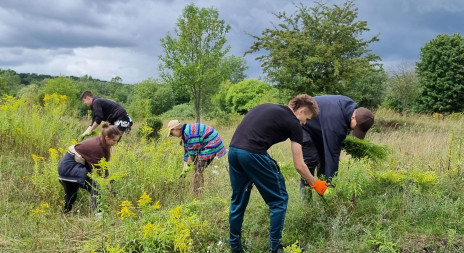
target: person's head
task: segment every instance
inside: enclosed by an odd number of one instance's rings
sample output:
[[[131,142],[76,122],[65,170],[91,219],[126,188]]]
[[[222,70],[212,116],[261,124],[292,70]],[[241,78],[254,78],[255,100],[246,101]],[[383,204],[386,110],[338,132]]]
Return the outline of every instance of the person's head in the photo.
[[[121,131],[116,127],[118,126],[110,125],[107,123],[103,123],[102,126],[102,131],[100,137],[102,141],[103,147],[105,151],[105,157],[108,162],[110,158],[110,153],[111,147],[113,147],[119,140],[121,136]]]
[[[83,103],[88,106],[91,106],[93,101],[93,93],[90,91],[87,90],[83,92],[80,96],[80,101],[81,99]]]
[[[360,108],[355,109],[352,115],[351,120],[351,124],[350,126],[352,130],[353,128],[353,134],[356,138],[363,139],[368,131],[374,123],[374,115],[369,109],[362,107],[358,107]]]
[[[307,120],[309,120],[317,116],[319,112],[319,109],[316,101],[310,96],[306,94],[300,94],[293,98],[289,103],[289,107],[294,113],[300,122],[300,124],[305,124]]]
[[[169,131],[167,136],[169,137],[170,136],[180,137],[182,136],[181,129],[183,124],[178,120],[171,120],[170,122],[169,120],[168,127]]]

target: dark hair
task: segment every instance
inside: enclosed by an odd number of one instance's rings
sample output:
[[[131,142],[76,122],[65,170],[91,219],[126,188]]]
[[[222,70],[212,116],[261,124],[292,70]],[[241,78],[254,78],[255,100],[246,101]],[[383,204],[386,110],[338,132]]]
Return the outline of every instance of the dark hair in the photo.
[[[315,116],[318,116],[319,110],[317,102],[310,96],[306,94],[302,94],[295,96],[289,103],[289,107],[294,111],[295,111],[303,107],[309,110],[307,111],[311,113]]]
[[[87,97],[92,97],[93,99],[93,93],[91,91],[87,90],[83,92],[80,96],[80,100],[81,100]]]
[[[120,136],[121,135],[121,131],[115,126],[114,125],[110,125],[107,123],[103,123],[102,125],[101,140],[104,150],[106,160],[109,161],[111,156],[111,147],[108,146],[105,139],[105,136],[108,136],[109,138],[113,138],[118,135]]]

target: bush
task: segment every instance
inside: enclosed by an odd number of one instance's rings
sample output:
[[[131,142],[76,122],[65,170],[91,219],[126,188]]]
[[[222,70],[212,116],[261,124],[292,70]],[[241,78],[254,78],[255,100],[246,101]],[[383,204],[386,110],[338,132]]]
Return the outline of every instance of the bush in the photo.
[[[252,108],[257,105],[261,103],[262,99],[261,98],[268,93],[271,88],[269,84],[263,82],[255,79],[250,79],[238,83],[230,87],[227,93],[226,99],[226,103],[229,108],[236,112],[245,113]]]
[[[142,127],[138,128],[138,135],[144,137],[148,139],[156,139],[160,137],[159,132],[163,126],[163,124],[162,120],[156,117],[151,117],[146,120],[144,125]]]
[[[155,115],[159,115],[171,109],[174,105],[175,99],[174,94],[170,86],[160,86],[153,96],[151,97],[150,102],[150,109],[151,113]]]
[[[172,109],[162,114],[161,117],[162,118],[166,119],[167,118],[176,118],[180,119],[195,118],[195,113],[193,105],[192,105],[188,103],[184,103],[186,104],[182,104],[174,106]]]

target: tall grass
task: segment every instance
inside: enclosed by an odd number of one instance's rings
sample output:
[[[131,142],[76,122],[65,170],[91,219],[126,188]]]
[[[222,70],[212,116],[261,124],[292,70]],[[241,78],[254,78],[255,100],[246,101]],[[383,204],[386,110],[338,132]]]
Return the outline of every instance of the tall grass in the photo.
[[[51,104],[36,105],[10,97],[4,98],[0,104],[0,206],[0,252],[230,252],[226,240],[228,236],[228,210],[231,191],[228,173],[227,158],[215,159],[205,172],[205,191],[197,198],[191,190],[192,172],[181,178],[183,151],[176,138],[167,138],[164,132],[157,141],[149,141],[135,134],[136,128],[116,145],[111,161],[105,165],[117,179],[110,184],[117,194],[113,196],[107,187],[108,181],[100,181],[106,214],[100,221],[94,217],[89,204],[89,195],[82,190],[71,214],[61,215],[63,191],[57,179],[57,163],[73,140],[87,126],[67,110],[65,98],[55,94]],[[392,151],[384,160],[355,159],[344,153],[341,158],[338,176],[333,181],[336,187],[329,189],[323,199],[315,193],[309,203],[300,201],[298,186],[299,177],[292,165],[289,141],[273,146],[269,152],[280,164],[290,197],[282,243],[294,246],[289,252],[311,251],[343,252],[462,252],[464,228],[463,176],[461,170],[461,149],[464,119],[418,115],[404,117],[389,111],[377,111],[375,128],[366,136],[374,143],[390,147]],[[253,189],[243,225],[243,240],[249,252],[266,252],[268,248],[269,211],[256,189]],[[226,144],[230,142],[235,127],[230,124],[219,124],[208,122],[217,129]]]

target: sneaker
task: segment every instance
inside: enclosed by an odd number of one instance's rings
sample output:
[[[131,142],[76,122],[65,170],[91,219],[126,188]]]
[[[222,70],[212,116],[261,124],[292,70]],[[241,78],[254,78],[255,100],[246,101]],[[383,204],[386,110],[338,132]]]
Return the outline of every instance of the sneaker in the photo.
[[[97,212],[96,214],[95,212],[95,217],[99,220],[101,220],[102,216],[102,212]]]

